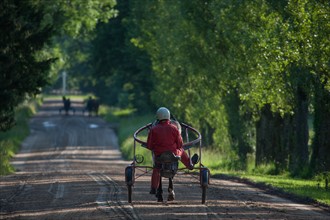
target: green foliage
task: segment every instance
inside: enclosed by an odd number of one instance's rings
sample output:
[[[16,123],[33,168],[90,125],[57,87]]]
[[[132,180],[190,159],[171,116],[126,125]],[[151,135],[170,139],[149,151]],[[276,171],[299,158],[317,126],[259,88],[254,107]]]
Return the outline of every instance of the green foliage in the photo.
[[[10,141],[0,141],[0,175],[6,175],[15,171],[13,167],[10,164],[10,159],[14,154],[16,152],[14,148],[14,143],[13,143]]]
[[[133,160],[133,154],[134,140],[133,135],[136,130],[147,124],[152,122],[154,119],[154,115],[137,116],[133,114],[128,110],[123,109],[121,112],[118,108],[116,112],[110,113],[116,116],[117,120],[114,120],[119,122],[119,126],[117,132],[120,148],[124,158],[128,160]],[[152,165],[152,164],[150,151],[137,144],[136,149],[136,154],[143,155],[145,159],[144,164]],[[146,141],[147,135],[146,133],[143,133],[138,137],[142,140]]]
[[[229,154],[225,154],[217,149],[205,148],[204,146],[202,149],[202,157],[201,157],[203,165],[209,168],[212,174],[223,173],[231,175],[239,176],[243,178],[247,178],[255,182],[260,182],[268,184],[299,196],[312,198],[324,204],[330,204],[329,194],[325,190],[325,183],[323,175],[316,176],[315,179],[308,179],[310,180],[293,178],[286,174],[285,173],[277,176],[268,175],[276,172],[276,166],[273,164],[264,165],[253,169],[249,168],[250,172],[244,173],[240,172],[240,165],[235,162],[238,158],[236,153]],[[133,133],[139,128],[154,120],[152,115],[146,116],[139,116],[123,118],[119,119],[120,124],[119,135],[120,147],[126,160],[133,160]],[[141,164],[146,165],[152,165],[150,151],[140,146],[137,146],[137,154],[144,155],[145,161]],[[146,140],[147,134],[143,134],[139,137],[143,140]],[[253,163],[252,157],[248,160]],[[254,165],[248,165],[246,166],[254,167]]]
[[[14,107],[28,96],[34,96],[49,80],[48,71],[54,80],[63,69],[69,74],[69,86],[94,92],[105,103],[116,107],[108,109],[114,113],[107,118],[116,121],[120,113],[115,108],[128,109],[137,113],[155,111],[156,106],[167,106],[179,120],[188,122],[201,131],[205,144],[224,155],[222,166],[232,169],[247,169],[250,154],[256,154],[255,158],[258,163],[264,159],[258,157],[257,150],[264,150],[262,156],[269,155],[266,162],[277,166],[260,167],[260,171],[279,172],[279,168],[286,169],[288,163],[292,172],[305,176],[312,171],[328,170],[330,162],[327,156],[330,148],[328,140],[330,79],[329,60],[329,17],[330,5],[329,1],[307,0],[287,0],[283,1],[267,0],[245,1],[238,0],[176,1],[132,1],[119,1],[115,8],[116,1],[93,0],[88,2],[59,0],[51,4],[43,0],[19,1],[4,0],[0,5],[1,25],[4,31],[0,35],[1,64],[0,87],[0,122],[2,130],[13,125]],[[308,129],[307,124],[308,108],[312,109],[315,130],[312,148],[308,150]],[[58,57],[57,61],[48,69],[51,57]],[[270,118],[265,120],[263,113],[269,107]],[[258,127],[254,125],[266,121],[269,126]],[[311,149],[313,153],[310,168],[308,159]],[[261,145],[262,141],[268,143],[268,148]],[[44,47],[49,38],[53,42]]]
[[[92,31],[99,22],[107,22],[111,18],[117,15],[118,11],[113,8],[116,4],[116,0],[92,0],[88,1],[72,0],[68,1],[64,0],[59,0],[55,1],[50,4],[49,1],[39,0],[30,0],[31,4],[36,8],[43,8],[44,15],[40,21],[43,26],[47,26],[51,25],[56,27],[57,36],[69,35],[75,37],[87,35]]]
[[[91,74],[93,64],[89,63],[89,58],[91,51],[90,41],[94,38],[94,30],[99,23],[106,22],[117,15],[118,11],[114,9],[116,2],[115,0],[97,0],[83,1],[77,0],[69,1],[61,0],[54,2],[50,5],[48,1],[36,0],[31,3],[37,8],[42,8],[45,14],[40,22],[43,25],[53,25],[57,31],[53,36],[51,44],[44,48],[43,53],[48,56],[58,58],[51,67],[50,73],[53,83],[52,88],[58,88],[63,79],[58,77],[64,70],[68,76],[67,78],[68,88],[77,90],[80,89],[90,92],[96,92],[91,89],[94,85],[95,79],[92,79]]]
[[[140,112],[152,106],[150,100],[150,92],[152,89],[152,77],[150,76],[151,68],[149,57],[145,54],[147,53],[133,46],[130,37],[135,35],[137,30],[127,18],[129,11],[129,1],[119,1],[116,8],[120,12],[118,16],[107,23],[98,25],[95,32],[96,36],[92,43],[93,48],[90,55],[90,61],[93,65],[92,75],[96,78],[94,89],[97,96],[105,103],[122,108],[135,108]]]
[[[276,163],[270,163],[266,164],[262,164],[258,165],[254,170],[253,168],[253,173],[257,174],[268,175],[277,175],[279,174],[277,170],[277,168],[275,164]]]
[[[253,125],[261,119],[260,111],[266,106],[270,106],[270,110],[277,117],[283,117],[275,127],[277,139],[272,141],[267,133],[272,146],[295,149],[287,152],[280,166],[284,167],[289,159],[293,171],[303,172],[308,151],[308,131],[306,126],[308,114],[302,113],[313,96],[313,90],[319,83],[329,85],[329,67],[328,63],[329,47],[329,26],[325,24],[329,19],[329,2],[321,1],[268,1],[264,0],[250,1],[224,1],[220,0],[198,1],[146,1],[132,1],[130,19],[139,27],[140,33],[131,40],[137,47],[145,50],[151,58],[155,79],[154,89],[151,95],[155,104],[169,107],[180,118],[193,124],[205,134],[207,143],[217,146],[230,155],[234,151],[240,162],[243,169],[248,154],[260,147],[260,142],[254,141],[257,135]],[[288,134],[280,131],[279,124],[290,130],[294,140],[281,145],[280,140],[289,140]],[[274,149],[275,158],[282,157],[285,150]],[[294,115],[291,127],[286,124],[290,115]],[[327,80],[316,81],[315,78]],[[324,126],[328,123],[325,119]]]
[[[210,169],[211,173],[214,173],[214,171],[227,172],[234,171],[238,171],[242,169],[242,165],[237,154],[233,152],[234,151],[224,153],[214,148],[203,147],[202,150],[202,161],[203,165],[204,165]]]
[[[102,0],[95,0],[83,2],[76,0],[69,1],[61,0],[52,2],[40,0],[12,1],[5,0],[0,2],[0,26],[1,24],[0,45],[1,66],[0,75],[0,102],[1,107],[0,112],[0,130],[5,131],[14,125],[14,108],[28,97],[40,93],[41,89],[49,83],[51,78],[56,78],[56,74],[64,68],[69,72],[69,68],[79,69],[77,66],[87,59],[85,44],[89,36],[88,35],[95,27],[100,22],[106,22],[118,13],[113,8],[117,1],[113,0],[104,1]],[[71,39],[79,36],[84,37],[75,42]],[[59,60],[51,65],[55,58]],[[53,72],[50,78],[49,71]],[[83,44],[85,50],[81,50]]]
[[[9,163],[11,158],[15,155],[20,148],[21,143],[26,137],[29,133],[28,120],[35,112],[36,107],[38,104],[34,101],[21,106],[16,109],[15,113],[16,125],[9,130],[5,132],[0,132],[0,175],[6,175],[11,173],[15,171],[13,166]]]
[[[231,132],[228,127],[229,123],[236,119],[227,113],[233,113],[232,102],[226,103],[224,99],[230,92],[235,93],[235,88],[236,81],[226,81],[223,62],[226,51],[217,51],[218,49],[222,50],[221,45],[214,45],[213,41],[217,44],[214,27],[215,26],[210,7],[207,3],[195,1],[187,3],[183,2],[179,2],[175,3],[166,1],[154,2],[146,1],[142,4],[132,3],[134,8],[133,15],[133,20],[138,24],[142,31],[140,38],[138,40],[140,47],[145,49],[150,54],[156,79],[155,89],[152,94],[152,98],[157,105],[161,106],[165,105],[181,119],[195,125],[199,129],[207,130],[207,142],[210,144],[216,144],[229,153],[236,150],[242,152],[241,156],[244,164],[245,153],[249,151],[248,140],[245,140],[247,136],[240,129],[241,124],[237,125],[239,129],[234,131],[238,136]],[[235,108],[236,115],[240,115],[239,108]],[[143,12],[148,9],[148,13]],[[234,146],[237,141],[239,143]]]
[[[300,196],[305,199],[306,197],[314,199],[319,202],[325,204],[330,205],[330,194],[326,191],[324,187],[324,182],[320,186],[318,181],[313,179],[308,180],[304,179],[293,178],[283,175],[276,176],[272,175],[257,175],[243,174],[239,174],[240,177],[247,178],[255,182],[260,182],[265,183],[284,190],[286,192],[292,193],[296,195]]]
[[[78,95],[72,94],[68,95],[70,96],[70,98],[74,99],[87,100],[90,96],[94,97],[93,96],[92,94],[85,94],[87,95],[83,94],[79,95],[78,93]],[[41,94],[43,95],[39,97],[42,99],[57,99],[61,100],[62,99],[62,95],[57,95]],[[40,102],[39,104],[41,104]]]
[[[16,106],[26,99],[26,97],[33,96],[40,93],[40,89],[48,83],[48,79],[47,72],[51,63],[51,59],[41,57],[36,55],[50,39],[53,33],[53,26],[49,25],[45,26],[41,25],[40,21],[44,14],[42,10],[39,10],[31,6],[30,1],[11,1],[5,0],[0,2],[0,26],[1,24],[0,45],[0,83],[0,131],[6,131],[14,125],[14,110]]]

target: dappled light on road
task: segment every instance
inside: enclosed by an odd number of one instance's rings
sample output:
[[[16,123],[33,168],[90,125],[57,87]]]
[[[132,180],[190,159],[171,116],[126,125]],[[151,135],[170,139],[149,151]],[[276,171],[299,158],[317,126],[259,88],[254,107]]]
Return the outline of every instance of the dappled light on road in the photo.
[[[174,178],[175,201],[166,201],[168,180],[164,178],[163,185],[165,202],[157,202],[155,195],[149,194],[151,177],[150,171],[136,169],[135,182],[132,191],[132,203],[128,203],[128,194],[124,176],[125,168],[132,162],[123,160],[119,149],[117,137],[111,126],[100,118],[77,115],[62,116],[50,109],[43,117],[39,114],[30,121],[31,135],[23,142],[21,151],[13,158],[12,163],[16,169],[16,174],[1,177],[0,186],[1,194],[0,207],[0,218],[13,219],[134,219],[236,219],[329,219],[329,214],[316,207],[297,203],[266,193],[262,190],[238,182],[212,178],[206,194],[206,204],[201,204],[202,190],[199,183],[199,177],[194,171],[190,173],[178,172]],[[58,106],[53,102],[48,102],[52,106]]]

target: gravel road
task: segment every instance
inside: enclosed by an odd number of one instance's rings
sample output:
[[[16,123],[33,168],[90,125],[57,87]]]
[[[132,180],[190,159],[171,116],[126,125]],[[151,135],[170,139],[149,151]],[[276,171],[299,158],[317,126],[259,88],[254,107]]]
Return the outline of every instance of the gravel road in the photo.
[[[176,201],[157,203],[155,197],[149,194],[150,184],[150,174],[143,175],[137,179],[133,191],[133,204],[127,203],[127,191],[124,180],[124,169],[131,162],[123,160],[119,149],[116,135],[111,125],[98,117],[89,117],[81,114],[82,102],[78,100],[71,102],[76,109],[75,115],[71,112],[67,115],[59,114],[58,110],[62,104],[60,100],[45,100],[44,104],[36,116],[29,121],[31,132],[22,144],[22,150],[13,158],[12,163],[16,168],[17,172],[11,175],[0,177],[0,219],[164,219],[286,219],[330,219],[329,211],[316,206],[301,204],[267,193],[263,190],[246,184],[219,178],[211,178],[211,184],[207,191],[206,204],[201,204],[201,191],[198,180],[190,175],[177,175],[174,180],[176,196]],[[164,181],[165,187],[168,181]]]

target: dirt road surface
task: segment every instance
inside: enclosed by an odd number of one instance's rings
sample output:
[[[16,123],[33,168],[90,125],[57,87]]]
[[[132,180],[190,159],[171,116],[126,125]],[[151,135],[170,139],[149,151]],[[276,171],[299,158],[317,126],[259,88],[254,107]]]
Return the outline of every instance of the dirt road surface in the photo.
[[[163,219],[289,219],[330,219],[329,211],[314,206],[301,204],[266,193],[262,190],[245,184],[222,179],[212,178],[207,193],[206,204],[201,204],[201,189],[197,180],[189,175],[177,175],[174,180],[175,184],[176,200],[171,202],[157,203],[154,195],[149,195],[150,185],[150,174],[144,175],[137,179],[133,189],[133,204],[127,203],[127,190],[124,180],[124,168],[131,163],[122,159],[119,149],[116,135],[110,124],[98,117],[83,116],[81,112],[82,103],[78,101],[72,103],[77,112],[67,116],[58,112],[61,102],[52,100],[45,100],[44,104],[36,116],[30,120],[31,135],[23,142],[21,150],[12,161],[17,170],[14,174],[0,178],[0,219]],[[165,187],[168,181],[164,181]]]

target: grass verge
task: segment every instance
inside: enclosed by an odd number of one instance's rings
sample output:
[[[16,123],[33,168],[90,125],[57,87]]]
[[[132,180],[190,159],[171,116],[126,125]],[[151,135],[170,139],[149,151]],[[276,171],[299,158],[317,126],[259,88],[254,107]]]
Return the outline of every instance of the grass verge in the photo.
[[[274,187],[282,189],[285,192],[291,193],[298,196],[302,198],[311,198],[318,202],[323,204],[330,205],[330,191],[325,189],[325,183],[320,181],[316,179],[304,179],[292,178],[288,176],[284,175],[275,176],[274,175],[240,174],[240,177],[249,179],[257,183],[266,183]]]
[[[65,98],[75,99],[79,99],[83,100],[88,99],[89,95],[90,96],[94,97],[94,95],[90,94],[84,95],[86,94],[69,94],[65,95],[67,97]],[[62,99],[63,96],[61,95],[54,95],[44,94],[41,96],[45,99]]]
[[[278,175],[268,175],[264,173],[268,170],[265,169],[272,169],[268,167],[258,169],[248,168],[249,172],[234,171],[230,169],[232,167],[233,155],[228,154],[224,154],[213,149],[204,148],[202,154],[202,163],[209,168],[212,175],[223,174],[236,177],[236,178],[247,179],[255,183],[262,183],[268,186],[277,188],[287,193],[293,194],[303,198],[309,198],[325,205],[330,206],[330,191],[325,189],[325,183],[316,178],[312,179],[299,179],[290,177],[288,174]],[[154,120],[154,116],[150,115],[142,116],[130,116],[129,114],[124,117],[119,117],[118,121],[119,125],[118,134],[121,150],[125,159],[133,160],[133,133],[139,128]],[[144,148],[137,146],[137,154],[142,154],[145,158],[144,165],[150,165],[152,161],[151,160],[150,152]],[[147,135],[146,133],[140,137],[146,139]]]
[[[118,138],[120,145],[121,151],[123,155],[124,158],[129,160],[133,160],[133,154],[134,140],[133,135],[135,131],[154,120],[154,116],[150,114],[150,115],[141,116],[135,117],[137,116],[121,116],[119,121],[118,134]],[[138,144],[137,143],[136,150],[136,154],[142,155],[144,158],[143,165],[150,165],[152,164],[151,155],[150,151]],[[138,136],[141,140],[146,141],[147,137],[147,133],[140,133],[142,134]]]
[[[28,120],[36,111],[37,106],[40,105],[39,101],[32,101],[32,102],[21,104],[16,110],[15,115],[16,125],[9,130],[5,132],[0,132],[0,175],[7,175],[15,171],[14,167],[10,163],[10,159],[19,151],[21,143],[28,135],[29,133]]]

